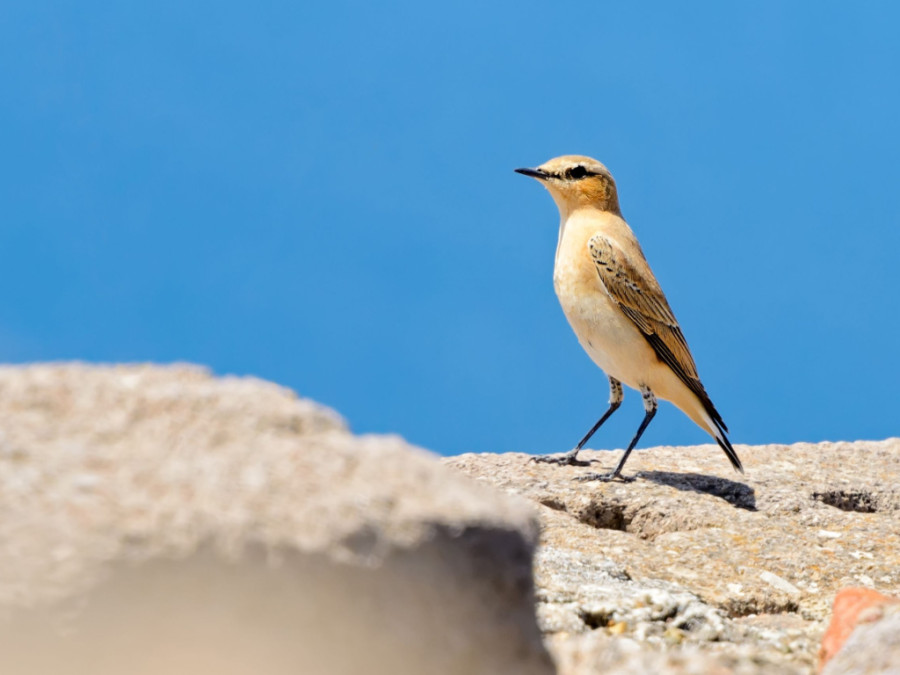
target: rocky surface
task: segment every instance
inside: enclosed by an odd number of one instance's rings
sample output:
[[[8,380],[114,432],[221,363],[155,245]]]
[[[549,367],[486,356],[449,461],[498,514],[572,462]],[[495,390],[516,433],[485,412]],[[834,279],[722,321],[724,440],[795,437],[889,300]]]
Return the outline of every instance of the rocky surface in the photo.
[[[892,596],[900,594],[900,438],[877,442],[803,444],[738,447],[748,475],[733,474],[717,446],[653,448],[636,452],[625,469],[630,482],[580,482],[573,479],[586,472],[612,469],[619,453],[587,452],[590,469],[533,463],[526,454],[466,455],[445,459],[446,464],[510,494],[526,497],[537,504],[542,533],[535,568],[538,619],[562,673],[670,672],[810,673],[815,669],[818,648],[835,593],[844,586],[874,587]]]
[[[250,378],[215,378],[195,367],[97,367],[71,364],[0,368],[0,673],[269,673],[550,673],[553,669],[535,622],[531,562],[536,534],[532,508],[443,467],[433,456],[392,437],[354,437],[336,414],[275,385]]]
[[[900,597],[900,440],[737,448],[749,473],[733,474],[718,447],[656,448],[636,452],[625,469],[629,482],[585,483],[573,480],[585,472],[612,468],[619,454],[587,452],[592,468],[536,464],[526,454],[466,455],[440,460],[394,437],[352,436],[338,415],[273,384],[249,378],[214,378],[198,367],[58,365],[0,368],[0,672],[77,674],[215,672],[221,675],[244,673],[505,673],[583,675],[602,673],[811,673],[836,591],[854,585]],[[897,611],[891,604],[877,617],[865,617],[826,667],[827,673],[888,672],[896,651]]]
[[[843,654],[836,672],[846,672],[854,670],[847,667],[850,660],[858,667],[862,662],[873,665],[879,661],[895,664],[900,673],[900,639],[884,640],[884,626],[870,631],[871,624],[885,620],[895,633],[900,637],[900,624],[896,623],[900,616],[900,599],[887,596],[871,589],[857,588],[845,588],[836,595],[831,618],[822,641],[819,653],[820,664],[824,666],[840,652],[858,627],[860,632],[849,649]],[[878,671],[874,668],[856,668],[863,671]]]
[[[822,675],[896,675],[900,674],[900,605],[895,602],[883,605],[863,618],[844,645],[822,670]]]

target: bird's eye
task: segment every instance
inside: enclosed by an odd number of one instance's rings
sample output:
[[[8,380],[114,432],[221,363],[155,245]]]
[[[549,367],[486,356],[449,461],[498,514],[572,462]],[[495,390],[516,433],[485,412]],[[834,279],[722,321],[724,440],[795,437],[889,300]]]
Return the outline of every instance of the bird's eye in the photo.
[[[585,177],[589,174],[584,166],[579,165],[568,169],[565,173],[566,177],[570,179],[577,180]]]

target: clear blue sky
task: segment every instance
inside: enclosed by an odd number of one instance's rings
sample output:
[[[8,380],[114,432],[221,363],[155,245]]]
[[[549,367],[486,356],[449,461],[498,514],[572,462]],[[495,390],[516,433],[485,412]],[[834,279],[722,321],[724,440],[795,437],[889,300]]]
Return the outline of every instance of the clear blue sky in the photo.
[[[607,380],[580,349],[558,306],[551,281],[558,215],[546,191],[511,170],[566,153],[590,154],[607,164],[617,179],[623,208],[681,322],[707,388],[739,443],[881,438],[898,434],[900,292],[900,5],[893,3],[726,3],[378,2],[56,2],[9,0],[0,4],[0,255],[0,360],[193,361],[223,373],[251,374],[277,381],[340,410],[356,432],[395,432],[436,451],[566,451],[606,408]],[[705,443],[709,438],[666,403],[641,445]],[[629,390],[623,407],[591,445],[621,449],[643,417],[638,394]]]

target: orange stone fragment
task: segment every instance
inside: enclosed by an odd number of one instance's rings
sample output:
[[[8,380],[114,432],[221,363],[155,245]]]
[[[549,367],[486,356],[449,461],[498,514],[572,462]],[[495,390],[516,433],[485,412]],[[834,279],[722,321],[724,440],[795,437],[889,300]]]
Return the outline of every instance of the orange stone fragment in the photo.
[[[824,635],[819,652],[819,671],[837,653],[849,637],[858,624],[875,622],[882,617],[884,605],[900,603],[900,599],[890,597],[871,589],[861,588],[845,588],[838,592],[834,601],[832,618]]]

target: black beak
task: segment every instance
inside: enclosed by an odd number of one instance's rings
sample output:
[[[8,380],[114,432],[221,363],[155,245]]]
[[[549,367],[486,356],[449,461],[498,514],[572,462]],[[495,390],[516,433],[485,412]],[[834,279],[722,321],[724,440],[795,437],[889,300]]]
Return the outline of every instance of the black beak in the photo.
[[[524,168],[520,168],[513,170],[516,172],[527,176],[532,177],[543,180],[546,180],[549,176],[547,173],[540,169]]]

